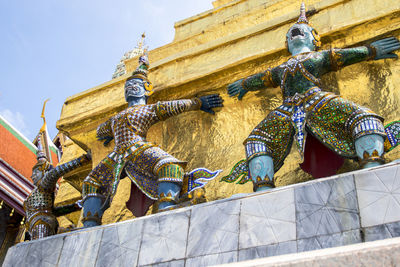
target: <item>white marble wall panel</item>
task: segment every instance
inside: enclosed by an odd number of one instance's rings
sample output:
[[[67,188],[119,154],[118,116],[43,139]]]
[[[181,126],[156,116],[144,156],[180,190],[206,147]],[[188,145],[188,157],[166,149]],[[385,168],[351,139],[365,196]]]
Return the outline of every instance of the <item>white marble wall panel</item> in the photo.
[[[186,210],[182,211],[174,211],[166,213],[162,213],[148,218],[144,220],[143,229],[143,236],[139,254],[139,258],[138,265],[145,265],[181,259],[185,258],[185,255],[187,243],[187,239],[189,224],[190,210]]]
[[[154,264],[143,266],[144,267],[185,267],[185,260],[178,260],[174,261],[164,262],[162,263]]]
[[[65,238],[58,266],[61,267],[77,266],[84,267],[95,266],[95,265],[99,250],[99,246],[101,241],[103,232],[103,228],[97,227],[92,228],[92,229],[71,234],[72,235],[66,235]]]
[[[29,264],[27,260],[27,255],[30,247],[32,243],[28,242],[24,243],[22,243],[12,247],[8,249],[8,251],[5,259],[2,266],[5,267],[13,267],[28,266]]]
[[[312,183],[301,186],[295,187],[295,193],[297,238],[300,239],[317,236],[339,233],[359,228],[360,226],[357,203],[354,181],[353,176],[349,175],[335,179],[326,179],[316,183]]]
[[[212,205],[202,205],[197,207],[193,207],[191,216],[189,233],[187,253],[188,258],[210,254],[214,254],[237,250],[238,249],[239,229],[239,222],[240,200],[232,200]]]
[[[294,191],[292,188],[286,190],[273,192],[253,197],[246,198],[242,200],[240,218],[239,249],[279,243],[296,239],[296,222],[294,198]]]
[[[37,241],[31,243],[34,244],[30,246],[26,259],[30,266],[57,266],[58,262],[63,246],[64,238],[55,236],[54,237],[46,238],[39,242]]]
[[[143,220],[135,220],[133,221],[125,222],[109,227],[104,228],[102,239],[100,245],[98,257],[95,265],[100,267],[114,266],[133,266],[137,264],[138,257],[143,227]]]
[[[386,224],[386,225],[388,229],[391,234],[391,237],[399,237],[400,235],[400,222],[393,222],[395,223],[390,223]]]
[[[363,229],[364,232],[365,242],[378,240],[395,237],[399,237],[400,235],[400,222],[393,222],[395,223],[391,223],[385,224],[369,227]]]
[[[398,164],[393,166],[387,166],[379,168],[375,168],[364,172],[359,172],[355,174],[355,179],[357,190],[358,201],[360,210],[361,224],[362,227],[366,227],[389,223],[391,222],[400,221],[400,168]]]
[[[353,230],[341,233],[326,235],[318,236],[310,238],[302,239],[297,240],[297,251],[300,252],[319,249],[328,248],[347,245],[362,242],[360,230],[356,229],[358,230]]]
[[[392,236],[386,225],[377,225],[379,226],[374,226],[365,228],[363,229],[365,242],[367,242],[384,239],[389,238],[393,237]]]
[[[277,244],[256,247],[239,250],[239,261],[249,260],[254,259],[280,255],[285,254],[296,253],[297,251],[297,242],[295,241],[287,241],[289,242],[285,242]]]
[[[215,265],[224,264],[238,261],[237,256],[237,251],[231,251],[233,252],[228,252],[222,253],[203,256],[191,258],[186,259],[186,266],[189,267],[199,267]]]

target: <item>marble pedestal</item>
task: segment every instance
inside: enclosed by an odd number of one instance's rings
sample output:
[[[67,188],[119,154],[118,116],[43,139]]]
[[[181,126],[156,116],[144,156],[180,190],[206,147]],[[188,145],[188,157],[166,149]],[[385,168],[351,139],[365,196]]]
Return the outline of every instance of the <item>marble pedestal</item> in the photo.
[[[9,249],[3,266],[186,266],[206,266],[227,263],[340,246],[400,236],[400,163],[393,163],[378,167],[344,174],[299,184],[278,188],[268,192],[243,195],[168,212],[122,222],[54,236],[40,240],[22,243]]]

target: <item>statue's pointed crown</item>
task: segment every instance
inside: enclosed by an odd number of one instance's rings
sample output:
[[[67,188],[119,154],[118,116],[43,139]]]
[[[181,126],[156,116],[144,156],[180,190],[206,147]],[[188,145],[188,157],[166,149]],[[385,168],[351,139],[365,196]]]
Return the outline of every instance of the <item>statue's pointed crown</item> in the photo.
[[[135,78],[140,78],[146,80],[148,80],[148,75],[149,63],[148,58],[147,51],[143,51],[145,52],[139,57],[138,62],[138,66],[135,71],[134,70],[130,78],[130,79]]]
[[[145,33],[142,33],[142,38],[138,46],[140,48],[144,50],[141,56],[139,56],[138,62],[138,66],[135,71],[133,71],[132,75],[126,80],[128,80],[136,78],[141,79],[144,81],[144,85],[146,92],[146,96],[151,96],[153,93],[153,86],[148,77],[149,62],[148,57],[147,48],[143,48],[144,44]]]
[[[303,2],[302,1],[300,8],[300,14],[298,19],[295,25],[298,24],[306,24],[310,27],[311,27],[314,40],[313,42],[315,46],[316,50],[318,50],[321,46],[320,36],[318,34],[314,27],[309,22],[307,18],[306,13],[305,3]],[[287,47],[287,43],[286,41],[286,45]],[[290,29],[289,30],[290,32]]]
[[[138,62],[138,66],[135,71],[133,71],[132,75],[127,79],[137,78],[144,79],[142,80],[148,81],[148,76],[149,62],[148,57],[147,48],[145,48],[143,49],[144,43],[145,33],[143,33],[141,37],[142,37],[140,43],[139,41],[138,47],[143,50],[142,56],[139,56]]]
[[[299,24],[303,23],[305,24],[309,24],[309,22],[306,16],[306,11],[305,4],[306,3],[302,2],[300,8],[300,15],[296,23]]]

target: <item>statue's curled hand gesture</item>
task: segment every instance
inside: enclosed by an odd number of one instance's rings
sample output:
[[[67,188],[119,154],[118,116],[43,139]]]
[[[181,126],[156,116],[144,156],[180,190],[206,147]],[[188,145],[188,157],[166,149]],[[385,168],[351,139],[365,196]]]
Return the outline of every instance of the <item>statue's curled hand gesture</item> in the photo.
[[[201,102],[201,105],[200,110],[207,112],[214,115],[215,113],[213,109],[214,108],[223,106],[223,100],[220,96],[219,94],[210,94],[212,95],[208,95],[200,97],[199,98]]]

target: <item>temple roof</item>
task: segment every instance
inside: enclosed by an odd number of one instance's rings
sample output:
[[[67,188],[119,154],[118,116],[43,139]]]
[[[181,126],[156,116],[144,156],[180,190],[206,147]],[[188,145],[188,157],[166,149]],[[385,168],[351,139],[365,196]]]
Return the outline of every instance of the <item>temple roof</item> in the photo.
[[[4,201],[7,205],[15,209],[19,213],[24,216],[25,214],[23,207],[24,201],[33,189],[34,187],[33,183],[18,172],[11,166],[7,162],[0,158],[0,199]]]
[[[37,147],[28,139],[20,132],[7,121],[4,117],[0,116],[0,138],[1,142],[0,149],[0,158],[7,162],[11,166],[24,177],[31,177],[32,166],[36,163],[36,155]]]
[[[0,115],[0,138],[1,142],[0,149],[0,199],[6,202],[11,207],[15,209],[20,214],[24,215],[23,206],[23,202],[34,187],[30,175],[31,177],[32,168],[36,162],[36,155],[37,147],[15,128],[4,118]]]

